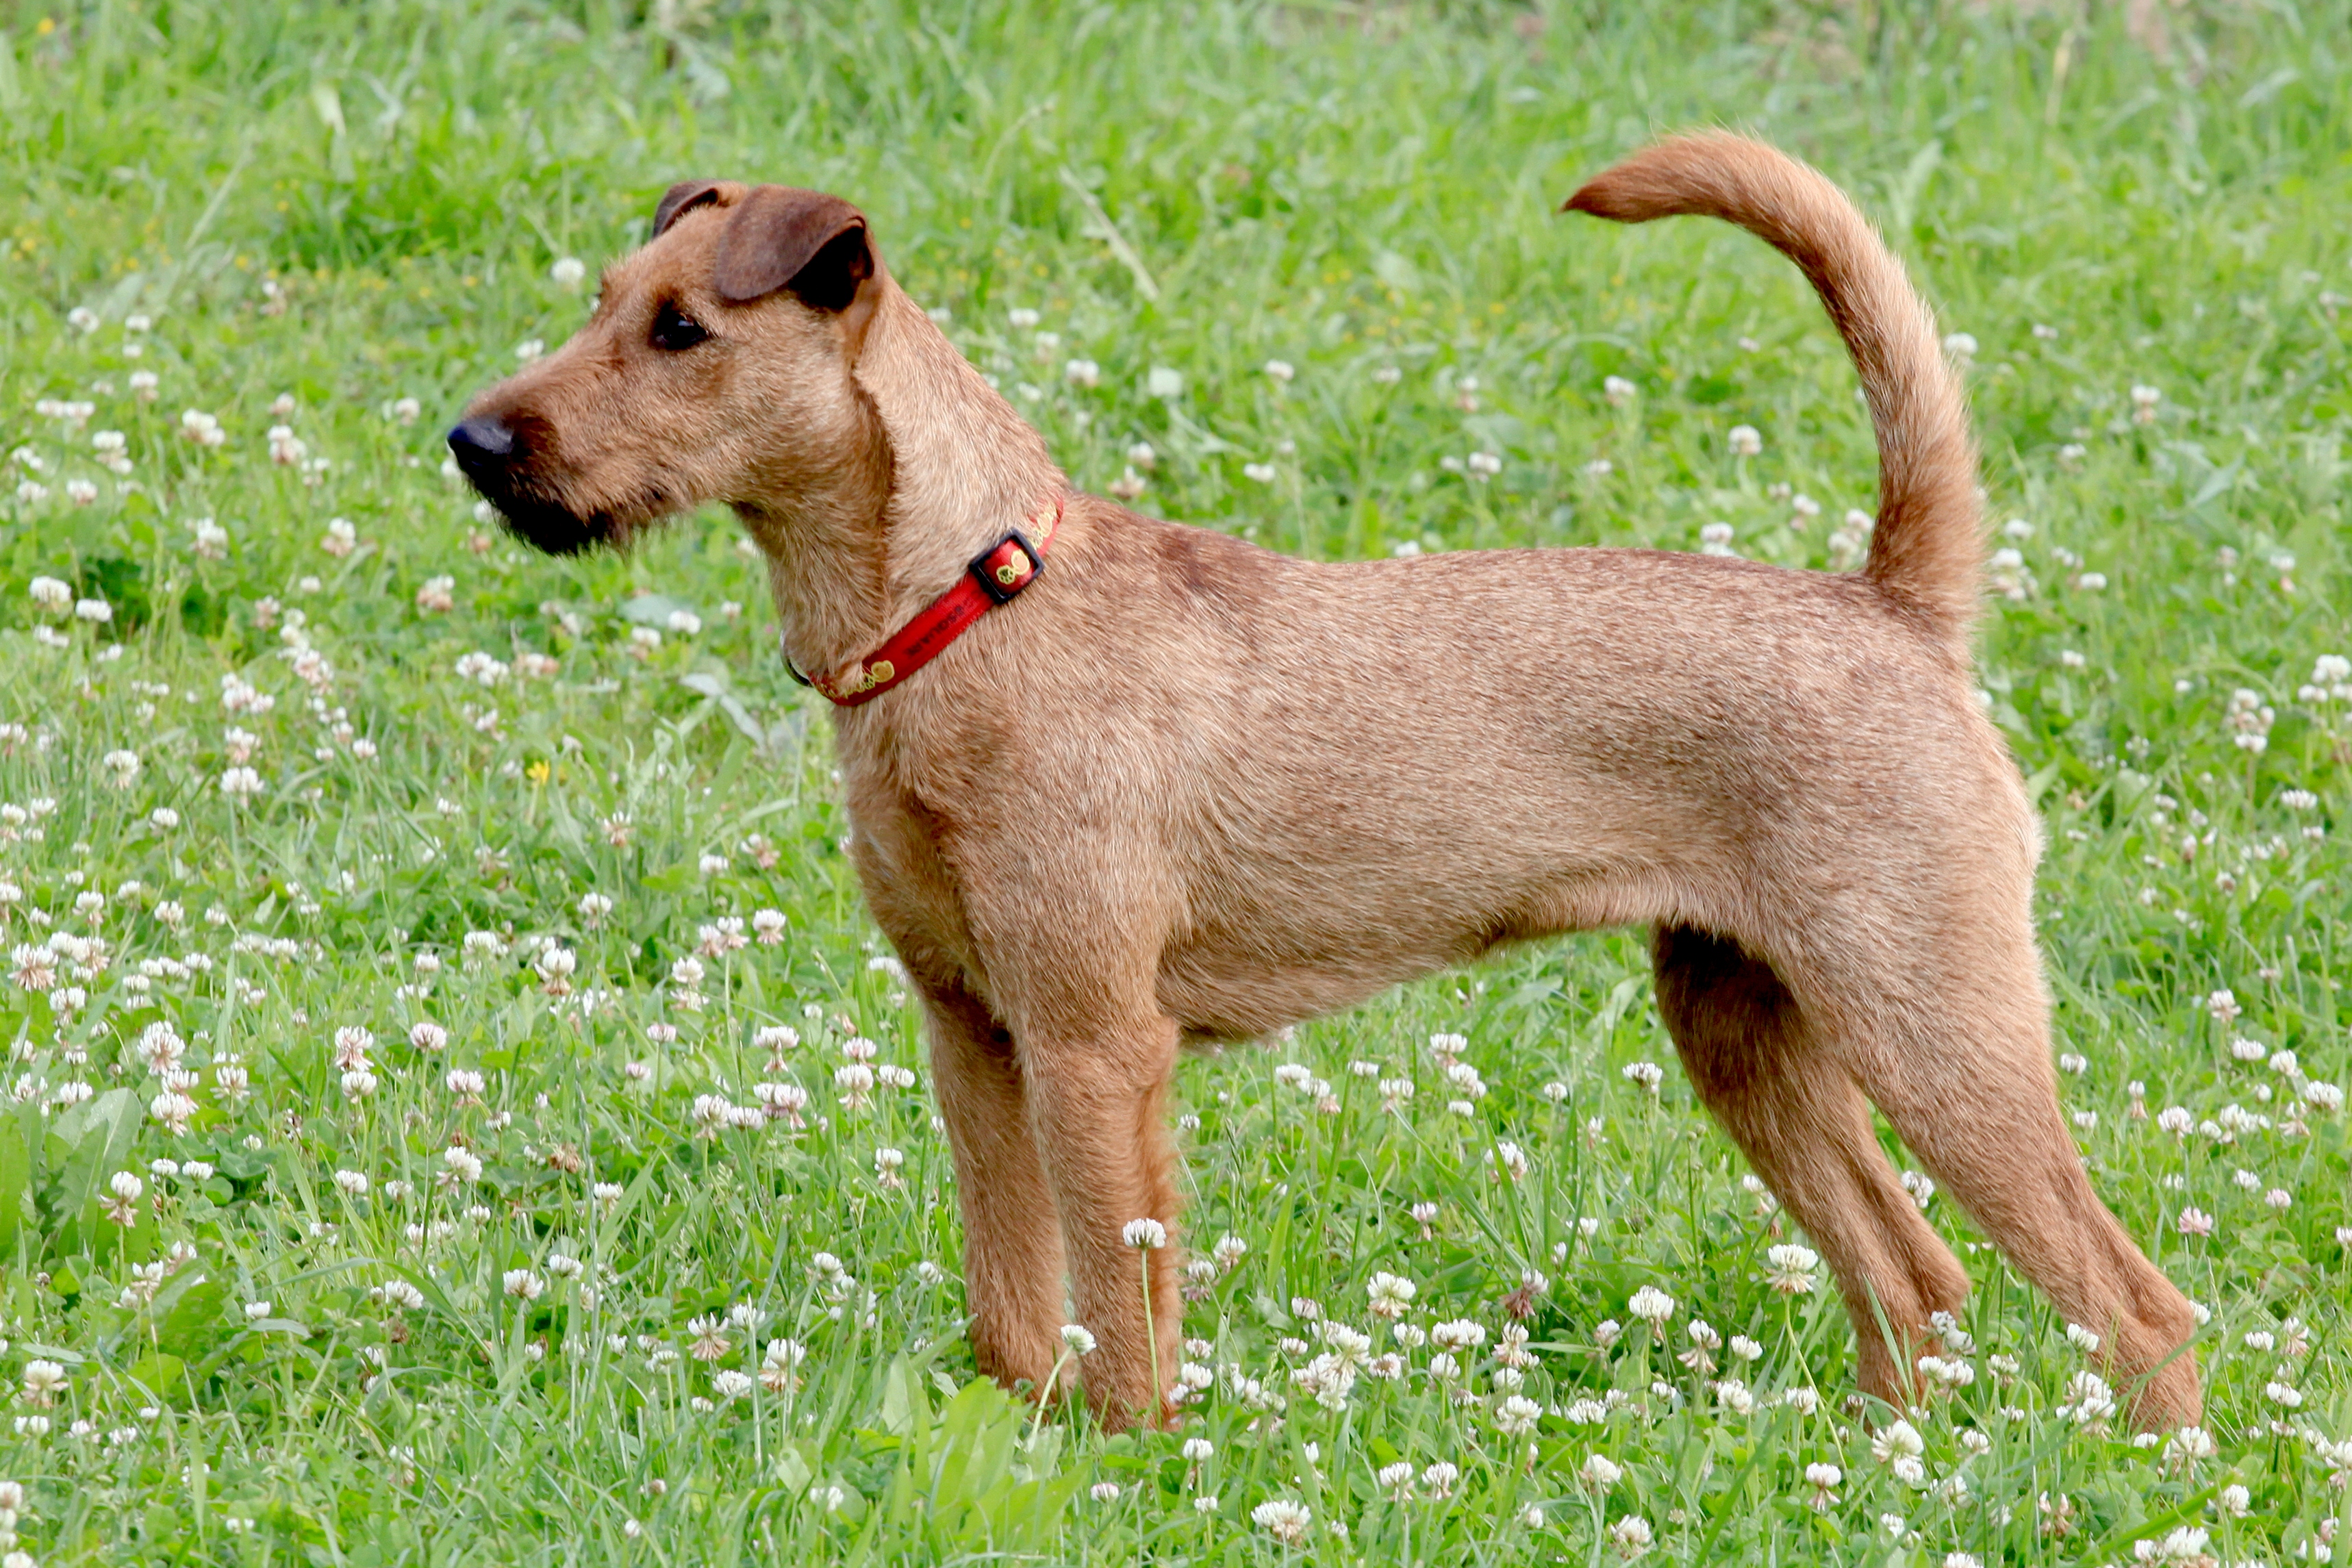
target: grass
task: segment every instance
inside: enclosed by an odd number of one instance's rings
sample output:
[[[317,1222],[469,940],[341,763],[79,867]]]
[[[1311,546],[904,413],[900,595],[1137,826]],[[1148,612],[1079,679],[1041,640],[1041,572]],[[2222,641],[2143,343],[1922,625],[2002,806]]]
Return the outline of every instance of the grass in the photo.
[[[1797,4],[1130,7],[130,3],[0,7],[0,446],[16,449],[0,510],[0,851],[14,1098],[0,1132],[0,1294],[16,1547],[45,1564],[891,1561],[1538,1563],[1616,1560],[1907,1563],[2351,1561],[2345,1121],[2296,1095],[2347,1079],[2344,810],[2352,710],[2346,609],[2347,8],[2332,2],[2162,5],[2160,48],[2115,7]],[[1972,1384],[1916,1416],[1917,1482],[1850,1399],[1851,1336],[1832,1299],[1769,1289],[1766,1248],[1788,1236],[1671,1068],[1637,932],[1543,945],[1181,1071],[1197,1282],[1184,1328],[1213,1382],[1183,1434],[1113,1437],[971,1384],[950,1174],[916,1026],[839,855],[824,717],[775,659],[757,570],[724,517],[688,519],[629,559],[540,560],[488,530],[441,468],[437,433],[467,395],[583,317],[552,265],[627,247],[673,179],[725,173],[839,189],[866,208],[891,267],[1097,490],[1153,446],[1142,507],[1327,556],[1526,542],[1697,545],[1716,521],[1745,554],[1821,566],[1874,468],[1850,370],[1793,269],[1742,235],[1691,223],[1626,233],[1551,216],[1576,181],[1662,128],[1745,124],[1822,163],[1883,221],[1971,358],[2000,546],[1980,678],[2048,823],[2042,908],[2066,1097],[2098,1190],[2212,1320],[2201,1337],[2210,1452],[2147,1447],[2081,1402],[2084,1354],[1941,1196],[1921,1199],[1974,1274]],[[1327,1347],[1318,1321],[1376,1330],[1410,1369],[1320,1401],[1292,1376]],[[1416,1286],[1404,1324],[1478,1324],[1454,1377],[1370,1315],[1380,1272]],[[804,1127],[705,1128],[698,1096],[750,1105],[762,1081],[805,1090]],[[1430,1039],[1455,1034],[1488,1091],[1455,1114]],[[184,1132],[152,1112],[175,1042],[196,1081]],[[1604,1332],[1644,1286],[1675,1298],[1662,1334]],[[36,577],[111,607],[102,625],[40,609]],[[731,947],[723,921],[773,910],[782,940]],[[849,1040],[894,1070],[861,1094]],[[1507,1436],[1511,1376],[1542,1413]],[[1727,1342],[1693,1368],[1692,1317]]]

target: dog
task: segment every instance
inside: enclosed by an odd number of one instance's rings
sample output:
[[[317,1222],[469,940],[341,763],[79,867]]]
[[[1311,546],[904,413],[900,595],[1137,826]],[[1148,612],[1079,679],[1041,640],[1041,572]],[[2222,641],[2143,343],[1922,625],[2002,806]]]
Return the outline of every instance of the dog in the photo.
[[[1862,1387],[1900,1409],[1917,1402],[1916,1358],[1941,1349],[1934,1318],[1963,1308],[1969,1277],[1898,1183],[1872,1131],[1874,1103],[1927,1170],[2071,1321],[2088,1326],[2145,1427],[2199,1418],[2193,1310],[2093,1194],[2057,1102],[2029,898],[2041,836],[2016,765],[1977,703],[1969,669],[1983,548],[1972,435],[1927,310],[1867,223],[1826,177],[1760,143],[1715,132],[1664,140],[1591,180],[1566,207],[1622,223],[1705,214],[1756,233],[1803,269],[1851,352],[1877,434],[1882,492],[1865,565],[1847,574],[1648,549],[1521,549],[1333,563],[1300,561],[1075,492],[1043,443],[888,275],[858,209],[813,191],[698,180],[662,197],[648,244],[607,269],[592,320],[559,351],[477,396],[447,439],[463,471],[523,539],[551,552],[626,543],[661,517],[714,500],[730,505],[765,556],[785,658],[832,700],[853,858],[868,903],[919,994],[961,1206],[971,1348],[985,1374],[1050,1390],[1070,1303],[1099,1347],[1083,1364],[1086,1400],[1110,1427],[1170,1422],[1181,1317],[1177,1247],[1131,1245],[1172,1233],[1179,1202],[1167,1112],[1171,1070],[1186,1047],[1257,1037],[1511,942],[1629,923],[1651,927],[1657,1005],[1696,1093],[1827,1260],[1856,1330]]]

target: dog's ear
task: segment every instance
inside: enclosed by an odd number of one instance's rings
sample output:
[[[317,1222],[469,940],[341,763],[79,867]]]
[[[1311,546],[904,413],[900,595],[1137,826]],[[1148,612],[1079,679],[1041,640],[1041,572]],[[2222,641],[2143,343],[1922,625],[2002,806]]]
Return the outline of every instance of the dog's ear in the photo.
[[[830,312],[846,312],[877,269],[863,213],[836,196],[787,187],[761,184],[736,205],[719,243],[713,283],[720,298],[731,304],[747,303],[786,289],[813,308]]]
[[[653,221],[652,237],[658,238],[688,210],[718,200],[722,183],[706,180],[683,182],[674,185],[666,192],[657,205]]]

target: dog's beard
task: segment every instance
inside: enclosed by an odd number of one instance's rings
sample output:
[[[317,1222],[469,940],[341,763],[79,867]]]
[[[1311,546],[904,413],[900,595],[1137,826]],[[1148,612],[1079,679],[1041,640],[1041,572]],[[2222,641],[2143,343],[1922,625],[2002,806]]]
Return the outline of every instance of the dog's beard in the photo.
[[[679,509],[660,493],[647,493],[615,507],[582,510],[562,496],[547,492],[526,478],[502,484],[489,476],[469,477],[474,489],[497,510],[506,531],[541,552],[560,556],[576,555],[604,546],[625,552],[639,532]]]
[[[614,531],[609,519],[593,514],[584,517],[563,504],[520,492],[502,496],[485,493],[509,532],[544,553],[561,556],[573,555],[614,541]]]

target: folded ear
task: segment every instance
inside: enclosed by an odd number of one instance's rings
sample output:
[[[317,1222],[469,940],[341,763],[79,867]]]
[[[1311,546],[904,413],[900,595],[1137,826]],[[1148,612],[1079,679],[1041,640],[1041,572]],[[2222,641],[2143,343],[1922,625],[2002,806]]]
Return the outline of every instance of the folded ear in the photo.
[[[718,200],[722,183],[706,180],[684,182],[674,185],[667,191],[657,205],[653,222],[652,237],[659,237],[688,209]]]
[[[877,272],[862,212],[836,196],[789,187],[761,184],[736,205],[718,246],[713,283],[720,298],[731,304],[747,303],[787,289],[813,308],[832,312],[845,312],[857,299],[861,287]]]

